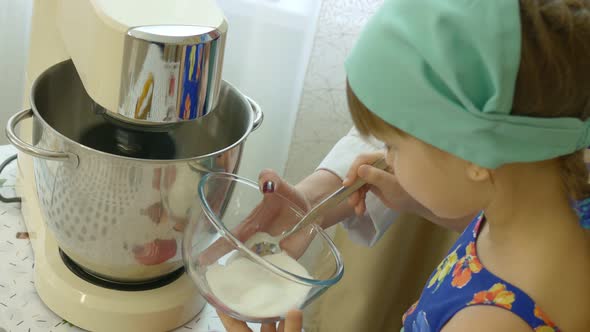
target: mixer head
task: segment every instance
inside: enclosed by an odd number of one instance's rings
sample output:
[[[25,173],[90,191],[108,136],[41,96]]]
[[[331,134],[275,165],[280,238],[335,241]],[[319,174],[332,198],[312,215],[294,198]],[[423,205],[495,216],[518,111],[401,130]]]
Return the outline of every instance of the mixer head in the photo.
[[[218,100],[227,26],[225,19],[214,0],[181,0],[167,1],[145,0],[47,0],[57,2],[57,22],[66,53],[70,56],[90,97],[105,110],[105,114],[118,120],[122,128],[128,128],[125,123],[141,131],[164,132],[169,124],[197,120],[214,110]]]
[[[147,26],[130,29],[126,35],[123,67],[121,79],[120,102],[117,112],[107,112],[107,114],[136,126],[153,127],[152,131],[163,131],[168,124],[198,119],[213,111],[216,105],[221,81],[220,72],[220,42],[221,32],[215,28],[195,26],[160,25],[162,26]]]

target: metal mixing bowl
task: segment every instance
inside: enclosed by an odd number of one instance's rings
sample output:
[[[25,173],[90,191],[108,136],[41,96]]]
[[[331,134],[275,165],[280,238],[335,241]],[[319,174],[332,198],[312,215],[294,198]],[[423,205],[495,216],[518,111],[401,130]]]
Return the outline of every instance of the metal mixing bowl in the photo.
[[[68,60],[46,70],[34,83],[31,96],[31,109],[19,112],[10,119],[7,128],[7,135],[12,144],[20,150],[34,156],[34,168],[37,191],[45,222],[55,236],[59,246],[72,260],[88,272],[101,278],[124,283],[141,283],[162,277],[183,267],[180,250],[182,235],[191,205],[197,200],[197,189],[200,178],[210,171],[237,172],[246,138],[262,122],[262,114],[256,104],[228,83],[223,81],[219,96],[218,109],[197,121],[180,123],[163,131],[139,131],[122,126],[105,115],[105,111],[87,95],[72,62]],[[16,125],[27,117],[33,117],[33,135],[29,139],[16,135]]]

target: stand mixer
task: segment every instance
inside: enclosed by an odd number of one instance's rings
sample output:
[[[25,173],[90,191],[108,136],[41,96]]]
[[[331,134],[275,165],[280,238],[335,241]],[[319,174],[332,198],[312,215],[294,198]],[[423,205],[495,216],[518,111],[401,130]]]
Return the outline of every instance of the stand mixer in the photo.
[[[246,136],[260,125],[263,116],[256,104],[220,78],[228,23],[213,0],[36,0],[34,4],[27,76],[25,108],[33,107],[12,117],[8,125],[9,140],[19,149],[17,193],[22,199],[22,211],[35,255],[35,286],[41,299],[51,310],[75,325],[93,331],[166,331],[185,324],[203,308],[205,302],[184,270],[177,242],[181,238],[183,217],[195,201],[196,184],[204,172],[217,171],[236,172],[241,158],[241,146]],[[175,251],[158,261],[149,260],[166,251],[171,243]],[[223,133],[234,133],[232,138],[215,139]],[[177,181],[167,188],[171,176]],[[249,113],[240,117],[239,112],[245,109]]]

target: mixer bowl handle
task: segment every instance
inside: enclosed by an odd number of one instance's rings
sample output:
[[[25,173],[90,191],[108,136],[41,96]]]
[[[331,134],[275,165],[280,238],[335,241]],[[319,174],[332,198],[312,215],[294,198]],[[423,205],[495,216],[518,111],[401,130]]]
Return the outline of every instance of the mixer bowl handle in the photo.
[[[73,162],[76,167],[78,166],[79,162],[78,158],[74,153],[60,152],[56,152],[38,148],[25,142],[16,135],[15,129],[19,122],[26,118],[33,117],[34,115],[32,109],[26,109],[15,114],[8,120],[6,128],[6,135],[11,144],[12,144],[19,150],[34,157],[50,160],[59,161],[66,161]]]
[[[263,112],[258,104],[248,96],[245,96],[250,105],[255,116],[254,118],[252,131],[254,131],[258,129],[262,123],[264,118]]]

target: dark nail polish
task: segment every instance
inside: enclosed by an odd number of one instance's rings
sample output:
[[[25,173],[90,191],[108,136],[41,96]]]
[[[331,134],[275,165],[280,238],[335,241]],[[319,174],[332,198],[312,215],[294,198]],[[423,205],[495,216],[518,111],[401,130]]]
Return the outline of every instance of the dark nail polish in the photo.
[[[263,184],[263,193],[273,193],[275,188],[274,182],[270,181],[268,181]]]

